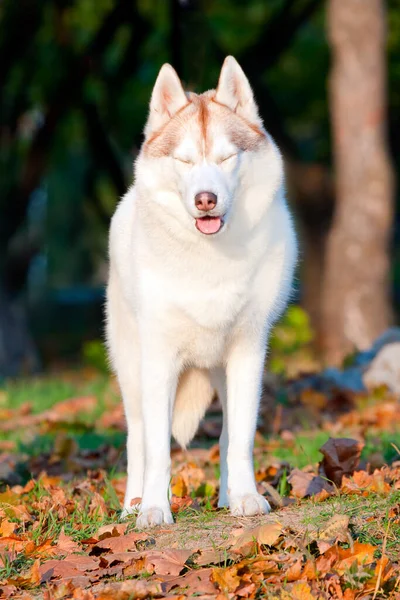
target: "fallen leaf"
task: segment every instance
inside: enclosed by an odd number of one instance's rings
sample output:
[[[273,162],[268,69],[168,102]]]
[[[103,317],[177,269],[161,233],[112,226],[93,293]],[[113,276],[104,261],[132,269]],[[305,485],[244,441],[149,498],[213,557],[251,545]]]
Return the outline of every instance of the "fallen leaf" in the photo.
[[[66,555],[74,553],[81,552],[83,548],[77,543],[69,536],[64,533],[64,529],[63,528],[56,543],[57,553],[66,554]]]
[[[333,493],[334,489],[331,484],[321,477],[298,469],[293,469],[288,478],[288,482],[290,483],[292,490],[291,489],[293,495],[298,498],[304,498],[309,496],[313,496],[322,492],[325,491],[329,493]]]
[[[129,550],[137,550],[136,542],[143,541],[148,539],[148,534],[143,532],[139,533],[133,532],[126,535],[114,537],[106,537],[96,543],[92,548],[90,554],[97,555],[106,551],[116,553],[125,552]]]
[[[69,579],[76,577],[90,571],[98,570],[99,564],[98,560],[90,556],[78,555],[71,555],[66,558],[61,560],[52,559],[39,566],[40,581],[44,582],[54,578]]]
[[[291,596],[292,600],[315,600],[316,597],[312,594],[310,586],[304,582],[297,582],[291,589]]]
[[[41,577],[39,567],[40,561],[36,560],[30,569],[29,569],[16,577],[8,579],[8,583],[12,584],[19,588],[25,588],[34,587],[39,585],[41,581]]]
[[[153,572],[159,575],[172,575],[179,576],[187,560],[193,553],[193,550],[177,549],[164,549],[162,550],[151,550],[144,553],[146,564],[146,568],[149,572]]]
[[[250,529],[246,530],[238,536],[231,540],[232,545],[231,549],[234,553],[241,554],[246,556],[253,553],[254,551],[255,544],[261,545],[274,546],[281,536],[283,527],[280,523],[269,523]]]
[[[384,495],[390,492],[391,488],[388,482],[385,481],[385,477],[383,472],[379,470],[375,470],[373,474],[369,474],[364,471],[357,471],[350,477],[343,476],[341,492],[351,494],[367,495],[372,492]]]
[[[8,521],[7,519],[3,519],[0,524],[0,537],[5,538],[3,537],[8,537],[13,534],[18,525],[16,524],[18,523]]]
[[[193,558],[193,563],[199,566],[203,566],[211,564],[215,564],[216,565],[226,560],[226,553],[223,549],[219,550],[215,548],[208,548],[199,550],[197,554]]]
[[[174,590],[174,588],[185,589],[189,592],[191,597],[201,594],[216,594],[217,590],[211,579],[212,568],[203,569],[190,571],[181,576],[174,578],[162,583],[162,590],[167,593]]]
[[[361,441],[348,438],[329,438],[327,442],[319,449],[324,457],[320,464],[320,470],[327,478],[335,483],[335,485],[340,486],[342,482],[343,475],[349,475],[353,474],[359,462],[362,449],[364,445]]]
[[[178,498],[182,498],[188,494],[188,489],[186,484],[182,475],[178,474],[178,475],[173,476],[171,484],[171,490],[172,494]]]
[[[241,580],[237,572],[239,567],[236,564],[231,567],[225,568],[216,568],[212,569],[211,577],[211,581],[217,585],[221,591],[226,592],[235,592],[239,585]]]
[[[348,537],[348,533],[349,519],[348,515],[337,514],[332,516],[327,524],[318,530],[318,539],[326,541],[339,541],[343,542],[347,541]]]
[[[328,549],[325,555],[326,558],[335,557],[336,561],[335,562],[334,569],[340,576],[356,562],[359,565],[369,564],[374,562],[374,554],[377,548],[370,544],[363,544],[359,542],[355,542],[353,546],[347,549],[344,549],[338,546],[334,546]]]
[[[128,523],[111,523],[113,524],[104,525],[100,527],[94,537],[98,539],[99,541],[105,539],[109,537],[116,537],[124,535],[126,530],[128,526]]]
[[[99,600],[119,600],[140,599],[163,596],[160,582],[146,581],[142,579],[138,580],[130,580],[121,582],[101,584],[91,590],[96,592],[96,598]]]
[[[186,496],[182,497],[172,496],[171,501],[171,513],[176,514],[182,510],[186,509],[187,507],[192,506],[194,502],[192,497],[190,496]]]

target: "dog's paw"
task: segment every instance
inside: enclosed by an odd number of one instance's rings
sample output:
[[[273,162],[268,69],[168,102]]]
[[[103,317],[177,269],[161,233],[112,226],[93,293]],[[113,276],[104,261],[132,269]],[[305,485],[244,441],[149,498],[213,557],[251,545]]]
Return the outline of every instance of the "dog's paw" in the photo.
[[[136,523],[136,527],[139,529],[144,529],[153,527],[164,524],[162,523],[170,524],[174,523],[173,519],[172,514],[169,507],[163,507],[154,506],[144,510],[141,510],[138,516]]]
[[[230,497],[230,502],[229,504],[232,515],[237,516],[253,516],[263,514],[267,514],[270,512],[271,508],[267,500],[259,494],[246,494],[244,495]]]

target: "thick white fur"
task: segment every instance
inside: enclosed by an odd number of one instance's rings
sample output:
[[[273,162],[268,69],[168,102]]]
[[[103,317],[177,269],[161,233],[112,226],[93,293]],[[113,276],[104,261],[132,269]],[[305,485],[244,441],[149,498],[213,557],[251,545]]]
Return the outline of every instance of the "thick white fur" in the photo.
[[[190,126],[175,153],[194,163],[189,165],[171,157],[150,158],[142,151],[136,163],[135,182],[118,206],[110,229],[110,270],[107,297],[107,336],[110,358],[121,388],[128,426],[128,479],[124,511],[131,512],[133,498],[141,498],[138,528],[173,522],[168,497],[170,474],[170,431],[184,446],[190,441],[211,399],[212,389],[217,389],[224,409],[224,421],[221,439],[221,459],[220,506],[228,506],[234,515],[251,515],[268,512],[269,504],[257,493],[253,470],[252,455],[262,376],[269,330],[286,305],[297,255],[295,236],[284,196],[284,182],[281,155],[271,138],[262,150],[242,152],[219,164],[197,155]],[[233,110],[244,110],[245,117],[257,124],[259,119],[249,84],[237,62],[230,56],[224,63],[216,98]],[[169,119],[184,100],[169,67],[163,67],[153,93],[151,112],[146,130],[147,138],[167,112]],[[218,194],[218,203],[212,214],[225,216],[225,225],[217,235],[205,236],[194,227],[198,215],[193,196],[204,189]],[[212,132],[215,153],[228,156],[236,151],[221,127],[216,123]],[[165,98],[170,104],[170,112],[166,111]]]

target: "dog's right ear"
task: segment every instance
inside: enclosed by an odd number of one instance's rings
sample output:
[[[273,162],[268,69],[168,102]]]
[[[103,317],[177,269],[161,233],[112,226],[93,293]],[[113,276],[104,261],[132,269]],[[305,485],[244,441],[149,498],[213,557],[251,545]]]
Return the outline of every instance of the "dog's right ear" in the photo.
[[[151,98],[149,115],[144,132],[146,137],[148,137],[160,128],[175,114],[188,103],[188,101],[179,78],[172,66],[168,64],[164,64],[161,68],[154,86]]]

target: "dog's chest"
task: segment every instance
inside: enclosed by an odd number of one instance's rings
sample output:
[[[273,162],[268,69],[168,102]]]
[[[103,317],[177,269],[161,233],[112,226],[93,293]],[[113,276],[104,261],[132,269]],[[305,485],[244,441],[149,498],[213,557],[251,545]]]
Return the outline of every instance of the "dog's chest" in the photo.
[[[202,281],[199,277],[186,277],[182,275],[177,278],[172,278],[164,282],[163,293],[157,299],[158,326],[163,329],[171,345],[175,347],[178,355],[184,363],[205,368],[209,368],[219,365],[223,361],[227,347],[240,317],[246,309],[250,301],[250,287],[247,280],[243,280],[239,277],[222,277],[211,282],[206,276]]]

